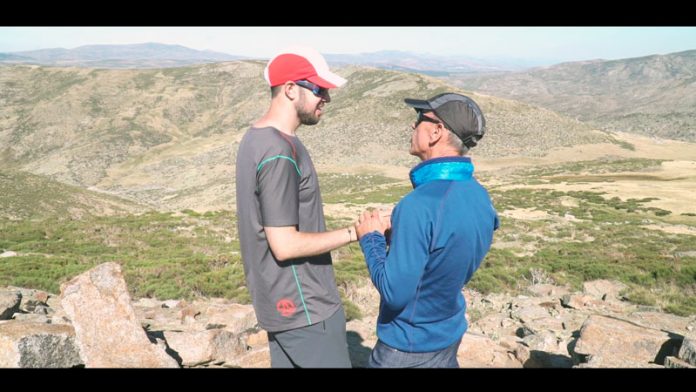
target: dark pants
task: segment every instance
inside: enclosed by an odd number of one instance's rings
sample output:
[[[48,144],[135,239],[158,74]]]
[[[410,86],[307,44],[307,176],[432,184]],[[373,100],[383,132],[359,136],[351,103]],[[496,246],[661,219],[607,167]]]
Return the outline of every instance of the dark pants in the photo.
[[[268,333],[272,368],[291,368],[295,367],[306,368],[352,368],[348,352],[346,336],[346,322],[344,312],[341,308],[324,321],[308,326],[286,331]]]
[[[457,357],[457,352],[462,339],[460,339],[452,345],[444,349],[435,352],[413,353],[403,352],[386,345],[379,340],[373,349],[368,362],[368,368],[459,368]]]

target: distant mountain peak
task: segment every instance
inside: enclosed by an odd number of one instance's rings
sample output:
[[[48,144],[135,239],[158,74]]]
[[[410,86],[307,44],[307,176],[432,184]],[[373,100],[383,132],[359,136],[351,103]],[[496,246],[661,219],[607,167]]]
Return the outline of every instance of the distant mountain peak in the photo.
[[[693,109],[696,105],[696,86],[693,82],[696,71],[696,49],[662,55],[657,54],[631,58],[609,60],[597,59],[563,63],[516,73],[452,78],[449,80],[464,88],[483,93],[516,100],[544,107],[591,124],[602,130],[616,130],[689,141],[696,141],[696,118],[693,114]]]
[[[243,59],[245,57],[207,50],[198,50],[175,44],[166,44],[151,42],[119,45],[109,44],[84,45],[71,49],[60,48],[18,52],[0,54],[0,62],[9,63],[26,63],[53,66],[71,66],[105,68],[156,68],[173,67]]]

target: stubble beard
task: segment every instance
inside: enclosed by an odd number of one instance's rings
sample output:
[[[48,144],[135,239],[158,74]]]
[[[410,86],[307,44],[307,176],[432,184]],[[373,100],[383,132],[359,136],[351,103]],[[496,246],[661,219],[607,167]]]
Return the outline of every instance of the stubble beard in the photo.
[[[320,119],[319,117],[314,114],[314,110],[310,111],[312,112],[304,111],[298,111],[298,116],[301,124],[304,125],[314,125],[318,123]]]
[[[304,110],[305,102],[305,97],[303,93],[297,103],[296,109],[299,120],[302,125],[309,125],[309,126],[317,124],[320,120],[319,116],[315,115],[316,107],[308,111]]]

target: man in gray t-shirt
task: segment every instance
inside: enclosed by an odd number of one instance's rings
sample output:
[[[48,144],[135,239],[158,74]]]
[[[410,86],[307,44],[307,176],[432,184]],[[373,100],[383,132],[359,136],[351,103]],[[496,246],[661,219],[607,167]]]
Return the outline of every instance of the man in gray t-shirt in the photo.
[[[293,47],[285,50],[270,60],[264,73],[272,92],[271,105],[267,113],[248,130],[240,143],[236,163],[236,185],[238,229],[247,284],[260,326],[268,332],[272,367],[350,367],[345,332],[345,316],[336,285],[330,251],[358,239],[352,227],[326,231],[317,175],[308,152],[295,133],[299,125],[313,125],[319,122],[325,104],[330,101],[328,89],[340,87],[346,80],[330,72],[324,59],[316,50],[305,47]]]

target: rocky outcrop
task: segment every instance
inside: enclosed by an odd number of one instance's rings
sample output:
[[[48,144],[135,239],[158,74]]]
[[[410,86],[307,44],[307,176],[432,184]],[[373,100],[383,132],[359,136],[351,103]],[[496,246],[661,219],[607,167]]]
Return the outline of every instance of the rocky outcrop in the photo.
[[[12,287],[0,288],[0,313],[10,314],[11,319],[0,321],[0,367],[270,367],[267,334],[259,328],[252,306],[236,304],[224,299],[215,298],[190,301],[147,298],[131,301],[118,265],[106,262],[63,285],[60,297],[36,290]],[[657,367],[696,368],[696,316],[680,317],[622,301],[620,283],[608,281],[585,282],[582,292],[572,292],[567,288],[544,284],[529,286],[523,295],[483,294],[466,289],[468,328],[458,352],[460,367],[538,368],[543,367]],[[350,357],[354,367],[364,367],[377,338],[375,332],[379,301],[377,291],[368,282],[346,288],[346,296],[360,308],[363,318],[349,321],[346,326]]]
[[[665,363],[666,367],[695,368],[696,368],[696,333],[690,332],[684,339],[679,350],[677,358],[673,357],[667,357]]]
[[[626,319],[597,315],[592,315],[586,320],[581,329],[572,353],[576,358],[576,363],[581,363],[586,366],[597,367],[652,367],[656,365],[663,365],[665,357],[669,355],[675,355],[684,337],[639,325]]]
[[[497,342],[490,338],[476,333],[466,333],[463,338],[457,356],[460,367],[467,368],[476,368],[487,367],[496,368],[519,368],[523,367],[522,363],[516,356],[516,352],[510,346]]]
[[[21,302],[22,297],[20,291],[12,291],[4,290],[0,292],[0,320],[5,320],[10,319],[13,314],[19,310],[19,306]]]
[[[570,292],[566,289],[548,285],[534,285],[527,288],[527,294],[512,297],[501,294],[482,295],[473,291],[465,290],[469,314],[474,316],[467,334],[478,334],[489,337],[494,342],[507,349],[525,367],[662,367],[678,361],[667,362],[669,357],[684,361],[690,354],[682,353],[679,348],[689,344],[685,336],[696,329],[696,316],[683,317],[662,313],[623,301],[619,293],[625,287],[620,282],[602,281],[585,282],[582,292]]]
[[[177,362],[158,346],[150,343],[135,315],[120,266],[116,263],[104,263],[74,278],[61,286],[61,303],[74,328],[79,348],[86,367],[178,367]]]
[[[57,325],[35,322],[16,321],[9,323],[0,324],[0,367],[47,368],[66,368],[78,366],[82,363],[75,341],[75,336],[73,328],[67,325]]]

